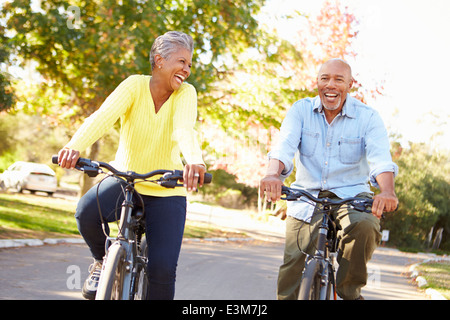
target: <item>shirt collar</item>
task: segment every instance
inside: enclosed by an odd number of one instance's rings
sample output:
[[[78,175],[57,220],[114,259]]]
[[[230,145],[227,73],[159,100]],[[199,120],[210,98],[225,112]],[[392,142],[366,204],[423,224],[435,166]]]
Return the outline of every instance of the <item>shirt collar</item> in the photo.
[[[348,94],[347,93],[346,101],[341,112],[341,116],[346,116],[350,118],[355,118],[355,105],[352,97]],[[323,110],[323,106],[321,102],[320,97],[317,97],[313,107],[313,110],[319,112],[320,114]]]

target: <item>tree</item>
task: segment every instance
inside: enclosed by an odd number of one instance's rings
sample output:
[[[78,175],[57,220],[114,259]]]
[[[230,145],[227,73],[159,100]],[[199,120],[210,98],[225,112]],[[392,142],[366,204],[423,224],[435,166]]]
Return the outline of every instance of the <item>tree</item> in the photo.
[[[8,73],[0,70],[0,112],[5,111],[9,109],[14,106],[15,100],[15,96],[12,90],[11,77]],[[7,61],[10,54],[10,49],[8,45],[7,37],[5,35],[5,28],[0,25],[0,66]]]
[[[207,141],[206,146],[211,148],[210,158],[214,168],[225,169],[230,173],[237,176],[237,181],[256,186],[266,170],[267,154],[276,141],[279,128],[287,111],[296,100],[317,95],[316,82],[317,72],[321,64],[331,58],[341,58],[346,59],[356,55],[351,46],[353,40],[357,35],[358,19],[337,1],[326,1],[317,16],[308,17],[301,13],[293,13],[290,19],[295,19],[302,27],[295,38],[285,40],[277,34],[276,25],[261,25],[260,37],[255,47],[242,53],[234,61],[230,61],[231,70],[211,86],[211,91],[206,94],[207,110],[210,122],[201,124],[205,136],[215,135],[214,139]],[[357,88],[353,94],[360,99],[364,98],[365,92]]]
[[[189,80],[200,93],[208,90],[210,84],[220,71],[214,66],[222,55],[228,54],[234,57],[246,47],[254,43],[257,31],[257,22],[253,17],[258,11],[264,0],[253,1],[247,0],[229,1],[179,0],[143,1],[129,0],[120,2],[109,0],[78,1],[50,0],[41,2],[41,8],[34,10],[30,0],[16,0],[4,5],[0,18],[6,20],[6,28],[12,35],[8,40],[14,54],[26,60],[38,61],[37,71],[45,78],[40,87],[44,92],[56,94],[66,98],[60,110],[50,109],[58,115],[66,114],[71,110],[71,127],[78,127],[79,122],[98,108],[110,92],[127,76],[138,73],[150,74],[148,58],[151,45],[157,36],[169,30],[183,31],[192,35],[195,41],[194,70]],[[94,144],[88,156],[95,159],[98,152],[98,144]],[[220,72],[226,71],[226,65],[222,65]]]
[[[404,149],[396,142],[393,147],[393,158],[399,167],[399,174],[396,179],[396,190],[399,200],[399,208],[397,212],[386,214],[386,218],[383,222],[384,228],[390,230],[391,243],[398,246],[414,248],[425,248],[428,236],[431,230],[431,243],[438,229],[443,228],[443,239],[441,247],[450,249],[450,202],[448,196],[450,192],[450,174],[449,155],[444,153],[430,152],[425,144],[410,143],[409,149]]]

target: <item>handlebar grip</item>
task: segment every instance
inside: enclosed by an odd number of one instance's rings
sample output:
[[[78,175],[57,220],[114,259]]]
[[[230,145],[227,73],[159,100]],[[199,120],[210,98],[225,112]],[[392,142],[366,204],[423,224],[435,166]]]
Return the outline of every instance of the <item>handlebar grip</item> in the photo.
[[[207,183],[211,183],[212,179],[212,175],[208,173],[205,173],[204,178],[204,183],[209,184]]]
[[[83,158],[79,157],[77,161],[77,165],[91,165],[92,163],[91,159]],[[53,155],[52,158],[52,163],[54,164],[58,164],[58,155]]]

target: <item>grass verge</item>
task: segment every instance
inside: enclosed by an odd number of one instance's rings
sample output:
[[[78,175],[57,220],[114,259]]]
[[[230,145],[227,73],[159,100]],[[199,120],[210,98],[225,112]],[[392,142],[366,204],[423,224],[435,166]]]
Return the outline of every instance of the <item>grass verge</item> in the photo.
[[[0,239],[17,239],[34,238],[38,239],[70,237],[80,237],[74,216],[76,202],[61,199],[29,194],[0,193]],[[230,232],[212,227],[206,223],[194,222],[188,220],[186,223],[184,238],[243,237],[246,235],[240,233]],[[112,235],[117,231],[116,223],[110,224]]]
[[[425,263],[418,265],[417,269],[422,277],[423,277],[427,280],[427,284],[426,288],[431,288],[437,291],[443,295],[446,299],[450,299],[450,261],[439,261],[435,262],[431,262]]]

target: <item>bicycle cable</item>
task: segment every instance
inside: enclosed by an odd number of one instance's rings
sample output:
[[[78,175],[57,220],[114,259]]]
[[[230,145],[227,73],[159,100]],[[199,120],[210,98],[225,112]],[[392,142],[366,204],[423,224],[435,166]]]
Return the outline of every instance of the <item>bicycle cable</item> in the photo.
[[[99,199],[99,193],[100,185],[109,177],[114,178],[118,181],[120,179],[108,173],[102,173],[106,175],[106,176],[99,181],[97,185],[96,192],[96,198],[97,206],[101,223],[103,233],[106,237],[110,237],[106,229],[107,222],[105,222],[102,212],[102,211]],[[117,213],[119,209],[120,208],[118,204],[119,200],[119,196],[116,201],[116,203],[114,211],[114,215],[117,221]],[[122,192],[124,191],[121,183]],[[107,215],[109,216],[112,214],[110,213]]]
[[[300,220],[303,222],[299,228],[297,232],[296,243],[297,241],[297,247],[302,254],[308,255],[308,253],[303,250],[300,241],[300,234],[301,230],[306,223],[309,229],[310,239],[313,233],[311,222],[313,217],[318,215],[322,215],[328,212],[327,217],[328,221],[332,220],[336,224],[338,224],[341,219],[350,214],[350,212],[345,213],[340,215],[336,214],[334,221],[331,217],[331,215],[338,212],[342,207],[347,206],[351,208],[352,206],[348,204],[338,205],[333,206],[328,209],[325,209],[324,206],[309,199],[303,199],[303,197],[297,201],[302,201],[309,204],[314,207],[313,215],[307,219],[308,221]],[[315,252],[317,249],[316,243],[310,240],[310,244],[312,244]],[[336,225],[333,226],[334,229],[333,232],[335,233],[337,239],[337,230]],[[304,249],[307,250],[307,248]]]

